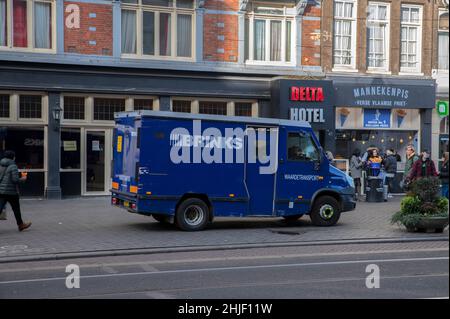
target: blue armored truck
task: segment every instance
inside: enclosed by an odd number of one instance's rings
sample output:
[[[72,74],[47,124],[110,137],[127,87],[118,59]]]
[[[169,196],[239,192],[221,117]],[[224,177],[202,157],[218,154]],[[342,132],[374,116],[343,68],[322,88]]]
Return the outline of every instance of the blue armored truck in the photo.
[[[118,112],[115,117],[112,175],[111,204],[133,213],[153,216],[157,221],[175,223],[181,230],[194,231],[203,229],[216,217],[282,217],[289,221],[294,221],[304,215],[309,215],[313,224],[319,226],[331,226],[337,223],[341,213],[355,209],[355,191],[353,181],[349,176],[330,164],[308,122],[269,119],[152,111]]]

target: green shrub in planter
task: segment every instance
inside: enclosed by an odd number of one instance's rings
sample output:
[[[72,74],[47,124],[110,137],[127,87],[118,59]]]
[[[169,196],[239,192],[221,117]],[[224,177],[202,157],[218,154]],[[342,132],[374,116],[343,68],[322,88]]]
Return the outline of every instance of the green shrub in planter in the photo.
[[[405,198],[401,201],[400,210],[393,215],[391,219],[391,223],[396,223],[404,225],[408,229],[414,229],[423,223],[425,219],[430,219],[442,218],[448,222],[448,199],[444,197],[440,197],[440,186],[438,178],[424,178],[416,180],[411,186],[411,190]]]

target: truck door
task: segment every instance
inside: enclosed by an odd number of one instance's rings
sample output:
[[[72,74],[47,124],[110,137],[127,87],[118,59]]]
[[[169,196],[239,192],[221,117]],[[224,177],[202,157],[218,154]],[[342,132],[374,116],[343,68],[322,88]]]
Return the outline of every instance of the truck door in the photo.
[[[277,161],[277,154],[270,154],[271,146],[270,137],[270,133],[276,134],[274,149],[278,150],[278,128],[256,127],[247,127],[248,129],[252,129],[256,134],[256,139],[249,137],[246,133],[246,148],[247,152],[246,156],[245,177],[245,181],[249,195],[249,215],[273,215],[274,209],[274,195],[275,179],[276,173],[268,174],[261,174],[261,168],[267,168],[269,165],[268,161],[270,156],[272,157],[272,161]],[[255,156],[254,160],[250,159],[249,155],[252,151]],[[264,136],[266,137],[263,139],[258,139]]]
[[[312,136],[312,132],[297,129],[290,131],[283,128],[281,132],[284,138],[280,138],[279,161],[276,202],[276,210],[278,215],[297,215],[309,212],[312,196],[319,188],[326,187],[324,186],[329,169],[329,163],[325,158],[317,142]]]

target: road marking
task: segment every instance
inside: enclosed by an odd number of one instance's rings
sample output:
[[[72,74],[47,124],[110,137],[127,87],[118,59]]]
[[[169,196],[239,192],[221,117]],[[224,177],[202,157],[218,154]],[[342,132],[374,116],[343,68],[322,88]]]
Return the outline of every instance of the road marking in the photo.
[[[379,251],[356,251],[348,252],[326,253],[316,253],[294,254],[271,255],[239,256],[230,256],[203,258],[180,259],[166,260],[157,260],[151,261],[151,260],[131,262],[113,263],[104,263],[80,264],[80,269],[96,268],[109,266],[109,267],[132,266],[140,266],[145,265],[151,267],[150,265],[158,265],[184,263],[208,262],[221,261],[261,260],[268,259],[290,258],[309,257],[321,257],[325,256],[329,257],[334,256],[361,255],[373,254],[371,255],[381,254],[417,253],[422,252],[448,252],[450,248],[432,248],[426,249],[408,249]],[[43,270],[59,270],[64,268],[66,264],[59,266],[44,267],[13,269],[10,268],[6,269],[0,269],[0,273],[4,273],[33,272]],[[120,256],[112,256],[116,258]],[[108,257],[100,257],[104,259]]]
[[[449,260],[449,257],[429,257],[427,258],[406,258],[396,259],[360,260],[344,261],[322,262],[307,263],[287,264],[258,265],[254,266],[217,267],[213,268],[185,269],[160,271],[154,272],[146,272],[124,273],[100,275],[90,275],[82,276],[81,279],[99,278],[133,276],[138,276],[158,274],[190,273],[197,272],[231,271],[240,270],[260,269],[281,268],[291,268],[300,267],[317,266],[340,265],[376,263],[401,262],[433,261],[444,260]],[[43,278],[23,280],[7,281],[0,282],[0,285],[22,283],[39,282],[65,280],[67,277],[56,277],[54,278]]]

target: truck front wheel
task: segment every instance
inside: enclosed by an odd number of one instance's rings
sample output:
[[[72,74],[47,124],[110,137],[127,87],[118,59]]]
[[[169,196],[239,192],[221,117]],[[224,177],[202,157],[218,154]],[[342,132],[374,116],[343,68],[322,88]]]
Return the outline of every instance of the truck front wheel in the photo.
[[[312,223],[316,226],[331,226],[335,225],[338,221],[340,217],[341,212],[340,211],[340,207],[338,201],[334,198],[330,196],[322,196],[316,200],[312,209],[310,216]]]
[[[176,224],[181,230],[188,231],[196,231],[201,230],[205,228],[209,220],[209,210],[207,205],[201,199],[195,198],[190,198],[183,201],[179,206],[176,212]]]

